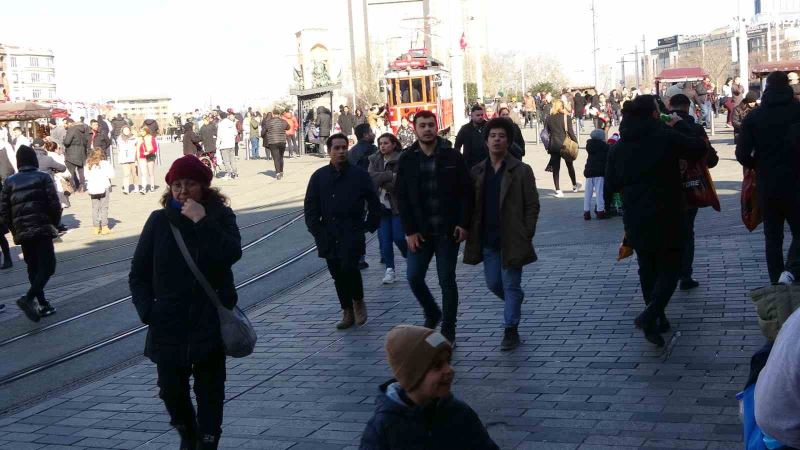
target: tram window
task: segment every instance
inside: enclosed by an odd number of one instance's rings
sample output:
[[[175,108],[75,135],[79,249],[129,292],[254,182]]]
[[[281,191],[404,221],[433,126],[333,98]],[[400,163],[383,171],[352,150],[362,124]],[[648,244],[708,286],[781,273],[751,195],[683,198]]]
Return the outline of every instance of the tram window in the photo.
[[[412,102],[423,102],[422,92],[423,94],[423,82],[421,78],[413,78],[412,81]]]
[[[389,106],[394,106],[396,102],[395,101],[395,91],[396,93],[395,85],[396,79],[387,79],[386,84],[387,95],[388,101]]]
[[[410,81],[407,79],[398,80],[399,86],[400,99],[400,103],[411,103],[410,88]]]

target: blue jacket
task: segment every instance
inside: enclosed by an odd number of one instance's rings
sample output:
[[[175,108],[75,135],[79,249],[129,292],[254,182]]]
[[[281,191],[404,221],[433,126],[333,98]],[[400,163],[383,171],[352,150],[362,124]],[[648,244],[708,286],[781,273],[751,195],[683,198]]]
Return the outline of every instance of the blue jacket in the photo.
[[[376,399],[376,413],[369,421],[363,434],[359,450],[500,450],[493,441],[476,413],[466,404],[450,395],[426,406],[409,406],[403,399],[403,389],[394,379],[380,386],[381,393]]]
[[[357,264],[359,257],[365,253],[365,231],[374,232],[380,223],[380,205],[375,188],[368,173],[356,166],[348,164],[340,173],[330,164],[315,171],[309,180],[304,205],[306,226],[316,241],[319,257],[327,259],[335,258],[347,263]],[[365,204],[368,212],[365,217]]]
[[[352,147],[348,152],[348,161],[352,164],[358,166],[366,171],[369,167],[369,157],[377,152],[377,147],[369,141],[360,141]]]

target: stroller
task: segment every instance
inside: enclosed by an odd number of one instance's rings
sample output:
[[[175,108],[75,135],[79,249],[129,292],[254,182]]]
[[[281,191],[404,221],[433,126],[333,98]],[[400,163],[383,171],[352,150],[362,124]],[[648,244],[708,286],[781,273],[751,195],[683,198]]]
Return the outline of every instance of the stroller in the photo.
[[[211,151],[207,152],[203,151],[199,153],[199,158],[202,163],[211,170],[215,178],[217,177],[219,172],[220,168],[217,162],[216,155],[216,151]]]

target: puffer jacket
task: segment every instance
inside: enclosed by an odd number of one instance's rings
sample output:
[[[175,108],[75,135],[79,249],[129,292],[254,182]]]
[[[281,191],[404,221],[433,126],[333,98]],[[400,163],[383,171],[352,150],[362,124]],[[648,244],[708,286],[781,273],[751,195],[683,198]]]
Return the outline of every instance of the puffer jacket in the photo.
[[[380,386],[380,393],[375,400],[376,407],[374,416],[368,422],[361,439],[360,450],[418,450],[425,449],[448,450],[499,450],[498,446],[491,438],[477,414],[466,404],[451,395],[431,402],[426,406],[410,405],[404,400],[405,395],[402,388],[394,379]]]
[[[278,116],[276,116],[267,121],[266,128],[262,130],[264,141],[266,145],[285,144],[286,140],[286,132],[290,127],[286,120]]]
[[[49,174],[39,171],[37,166],[26,165],[21,167],[18,173],[5,179],[0,197],[0,219],[11,231],[16,244],[39,238],[55,238],[58,234],[55,226],[59,224],[62,210],[53,179]]]
[[[133,302],[141,321],[149,325],[144,354],[155,363],[181,366],[185,367],[223,351],[218,314],[212,302],[204,292],[188,267],[178,247],[169,225],[171,223],[178,227],[198,267],[218,294],[221,302],[230,309],[237,303],[232,267],[241,257],[241,239],[233,210],[221,204],[206,204],[206,217],[195,223],[181,214],[179,210],[168,206],[152,213],[145,224],[132,260],[129,284]]]

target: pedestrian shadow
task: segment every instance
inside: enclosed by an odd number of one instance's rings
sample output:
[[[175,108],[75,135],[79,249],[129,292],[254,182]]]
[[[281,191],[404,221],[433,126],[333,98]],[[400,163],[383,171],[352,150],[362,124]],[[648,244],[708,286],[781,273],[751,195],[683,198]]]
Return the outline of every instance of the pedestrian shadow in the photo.
[[[110,217],[106,220],[108,221],[108,226],[110,229],[114,229],[118,223],[119,224],[122,223],[122,222],[116,219]]]
[[[76,228],[80,228],[81,222],[76,215],[71,213],[72,214],[63,215],[61,221],[64,226],[71,229]]]
[[[258,173],[260,174],[268,177],[277,178],[277,173],[273,170],[268,170],[264,171]]]

